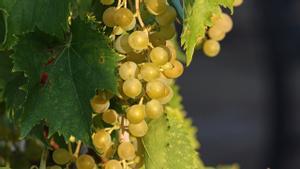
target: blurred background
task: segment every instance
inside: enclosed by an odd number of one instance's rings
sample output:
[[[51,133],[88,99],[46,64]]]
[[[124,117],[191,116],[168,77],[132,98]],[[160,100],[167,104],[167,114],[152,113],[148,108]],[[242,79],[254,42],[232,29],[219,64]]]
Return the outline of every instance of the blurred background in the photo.
[[[211,165],[238,162],[242,169],[300,169],[300,163],[300,41],[300,0],[273,1],[245,0],[244,4],[233,12],[234,30],[221,42],[222,48],[220,55],[215,58],[206,57],[198,51],[191,65],[178,81],[184,98],[184,104],[189,116],[193,118],[194,124],[199,128],[198,137],[202,145],[200,152],[206,164]]]

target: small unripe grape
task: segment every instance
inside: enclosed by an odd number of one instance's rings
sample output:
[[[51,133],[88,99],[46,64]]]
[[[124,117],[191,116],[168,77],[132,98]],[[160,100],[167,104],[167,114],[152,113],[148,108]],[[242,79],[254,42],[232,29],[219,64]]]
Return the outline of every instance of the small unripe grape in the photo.
[[[122,90],[123,88],[123,93],[127,96],[131,98],[134,98],[141,94],[142,90],[142,85],[140,81],[138,79],[132,78],[133,79],[129,79],[124,82],[123,85]]]
[[[91,104],[91,106],[94,112],[99,113],[101,113],[105,111],[109,108],[110,104],[110,101],[102,98],[103,97],[101,97],[97,95],[93,97],[90,102]]]
[[[216,16],[216,19],[213,20],[213,24],[216,28],[217,27],[222,30],[226,33],[232,30],[233,24],[233,22],[231,18],[228,14],[223,13],[219,16]]]
[[[163,72],[166,77],[174,79],[177,78],[183,74],[184,68],[182,64],[178,60],[175,60],[171,61],[171,63],[173,67],[170,69],[163,70],[165,71]]]
[[[53,160],[56,164],[63,165],[67,163],[71,160],[72,156],[66,149],[58,148],[60,149],[55,150],[52,155]]]
[[[236,7],[237,7],[243,4],[243,0],[234,0],[233,6]]]
[[[166,40],[163,35],[159,32],[155,32],[151,34],[150,33],[149,39],[151,43],[154,47],[160,46],[164,46],[166,44]]]
[[[141,137],[145,136],[148,130],[148,126],[146,122],[145,121],[144,119],[142,122],[135,124],[130,123],[128,127],[129,131],[133,136],[137,137]]]
[[[144,2],[146,6],[146,7],[150,13],[154,15],[158,15],[164,12],[167,8],[167,4],[166,0],[145,0]]]
[[[146,103],[146,104],[145,108],[147,117],[151,119],[156,119],[160,117],[163,113],[164,109],[161,103],[157,100],[154,99],[150,101]]]
[[[156,47],[152,49],[149,55],[152,62],[157,65],[163,65],[167,63],[169,59],[169,55],[168,51],[164,48],[160,47]]]
[[[138,68],[136,63],[130,61],[123,63],[119,68],[119,73],[120,77],[124,80],[126,80],[130,79],[135,78],[136,75],[138,71]]]
[[[105,169],[123,169],[123,168],[120,162],[116,160],[109,160],[109,161],[105,163]]]
[[[143,31],[136,31],[134,32],[129,35],[128,42],[131,48],[135,49],[136,50],[143,50],[148,48],[149,42],[149,38],[147,32]]]
[[[176,18],[177,13],[175,9],[171,6],[167,6],[166,10],[161,14],[157,16],[156,17],[156,21],[160,24],[158,25],[164,26],[172,24],[172,22],[174,22]]]
[[[160,98],[164,96],[164,93],[166,88],[165,84],[158,80],[153,80],[155,81],[151,81],[147,83],[146,88],[146,92],[149,97],[153,99],[156,99]]]
[[[126,160],[132,160],[134,159],[136,155],[135,153],[135,149],[133,145],[131,143],[127,142],[125,142],[121,143],[118,147],[118,150],[117,151],[120,158]]]
[[[125,54],[132,51],[133,49],[129,46],[128,41],[129,34],[128,36],[128,34],[124,34],[120,36],[116,39],[116,40],[114,44],[115,49],[120,53]]]
[[[219,41],[223,40],[225,36],[225,32],[221,29],[217,28],[219,27],[211,26],[213,27],[209,28],[208,32],[208,36],[213,40]]]
[[[101,4],[106,5],[112,5],[114,2],[114,0],[100,0]]]
[[[176,32],[175,26],[172,24],[170,25],[162,26],[161,25],[160,30],[159,32],[164,39],[167,40],[171,39],[175,36]]]
[[[94,169],[94,168],[96,165],[95,160],[89,155],[85,155],[87,154],[83,155],[79,156],[79,157],[76,161],[76,165],[77,169]]]
[[[145,105],[144,105],[136,104],[138,105],[134,105],[129,108],[128,109],[126,114],[127,118],[128,119],[130,123],[136,124],[139,123],[144,120],[145,116]]]
[[[94,146],[101,152],[104,152],[111,144],[111,137],[109,133],[108,133],[104,130],[100,130],[96,132],[92,139],[93,141]]]
[[[103,14],[102,19],[105,25],[109,27],[114,27],[116,25],[113,18],[115,13],[117,9],[114,7],[110,7],[106,9]]]
[[[129,9],[125,8],[120,8],[119,10],[118,8],[113,17],[113,19],[115,23],[123,28],[127,27],[128,26],[132,23],[132,21],[134,18],[133,14]]]
[[[160,72],[158,67],[152,63],[145,63],[141,68],[141,74],[142,78],[146,81],[150,81],[160,77]]]
[[[130,61],[134,62],[138,64],[146,62],[147,60],[146,61],[147,57],[146,54],[142,53],[137,53],[132,51],[132,52],[127,53],[126,61]]]
[[[206,40],[203,45],[203,50],[204,54],[210,57],[215,57],[220,51],[220,46],[219,42],[218,42],[214,40]]]
[[[169,86],[168,85],[165,91],[165,95],[161,98],[158,99],[158,100],[161,104],[165,104],[169,103],[172,99],[174,95],[174,93],[171,87]]]
[[[103,121],[109,124],[113,124],[117,121],[118,115],[116,111],[112,109],[109,109],[103,113],[102,117]]]
[[[124,30],[129,31],[135,28],[136,26],[136,20],[134,17],[132,21],[128,26],[124,27]]]

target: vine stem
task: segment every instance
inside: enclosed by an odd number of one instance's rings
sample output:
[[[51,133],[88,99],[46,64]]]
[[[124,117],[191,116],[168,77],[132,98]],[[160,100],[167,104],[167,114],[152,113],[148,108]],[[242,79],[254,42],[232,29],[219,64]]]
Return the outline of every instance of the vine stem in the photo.
[[[136,15],[137,18],[141,27],[144,28],[145,26],[145,25],[141,17],[140,8],[140,0],[135,0]]]

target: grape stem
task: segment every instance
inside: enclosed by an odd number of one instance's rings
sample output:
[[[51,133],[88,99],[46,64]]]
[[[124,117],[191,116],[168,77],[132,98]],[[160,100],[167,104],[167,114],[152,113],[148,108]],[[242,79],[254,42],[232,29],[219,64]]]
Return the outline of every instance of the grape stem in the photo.
[[[73,155],[77,158],[78,158],[81,146],[82,142],[79,140],[77,143],[77,145],[75,151]]]
[[[144,28],[145,26],[145,25],[141,17],[140,8],[140,0],[135,0],[136,15],[137,18],[141,27]]]

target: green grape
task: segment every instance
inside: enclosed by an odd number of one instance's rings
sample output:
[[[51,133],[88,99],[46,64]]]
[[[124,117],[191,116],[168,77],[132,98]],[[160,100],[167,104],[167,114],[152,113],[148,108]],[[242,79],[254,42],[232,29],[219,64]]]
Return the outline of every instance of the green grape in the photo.
[[[146,7],[150,13],[154,15],[158,15],[164,12],[167,8],[167,4],[166,0],[145,0],[144,2],[146,6]]]
[[[164,109],[162,105],[158,100],[152,99],[152,100],[146,103],[145,109],[147,117],[151,119],[156,119],[160,117],[163,113]]]
[[[134,62],[138,64],[146,62],[146,55],[143,53],[130,52],[128,53],[127,54],[126,61],[130,61]]]
[[[116,25],[113,18],[114,18],[114,15],[117,10],[115,7],[110,7],[106,9],[103,14],[102,19],[104,24],[109,27],[114,27]]]
[[[128,34],[124,34],[120,36],[116,39],[116,40],[114,44],[115,49],[120,53],[125,54],[132,51],[133,49],[129,46],[128,41],[129,34],[128,36]]]
[[[57,165],[53,165],[55,166],[48,166],[47,169],[61,169],[63,168]]]
[[[136,155],[135,153],[135,149],[133,145],[131,143],[127,142],[125,142],[121,143],[118,147],[118,150],[117,151],[120,158],[124,160],[132,160],[134,159]]]
[[[160,32],[160,36],[166,40],[172,39],[175,35],[176,34],[176,30],[174,25],[172,23],[171,25],[161,26],[160,29],[159,34]]]
[[[146,88],[146,92],[149,97],[153,99],[157,99],[163,97],[165,93],[166,88],[165,84],[158,80],[153,80],[155,81],[151,81],[147,83]]]
[[[102,117],[103,121],[109,124],[113,124],[117,121],[118,115],[116,111],[112,109],[109,109],[103,113]]]
[[[243,0],[234,0],[233,6],[236,7],[237,7],[243,4]]]
[[[111,144],[111,138],[110,134],[106,132],[106,131],[102,129],[102,130],[97,131],[93,137],[92,139],[93,141],[94,146],[101,152],[104,152]]]
[[[112,5],[114,2],[114,0],[100,0],[101,4],[106,5]]]
[[[116,160],[109,160],[109,161],[105,163],[105,169],[123,169],[123,168],[120,162]]]
[[[164,26],[172,24],[176,19],[176,14],[177,16],[176,10],[171,6],[167,6],[166,10],[161,14],[157,16],[156,17],[156,21],[160,24],[158,25]]]
[[[158,100],[161,104],[165,104],[169,103],[172,99],[174,95],[174,93],[171,87],[169,86],[168,85],[165,91],[165,95],[161,98],[158,99]]]
[[[160,47],[156,47],[152,49],[149,55],[152,62],[157,65],[163,65],[167,63],[169,59],[169,55],[168,51],[164,48]]]
[[[225,37],[225,32],[217,27],[215,26],[211,26],[213,27],[209,28],[208,32],[208,36],[213,40],[220,41],[224,39]]]
[[[127,118],[128,119],[130,123],[136,124],[142,122],[140,121],[144,120],[145,116],[145,105],[136,104],[138,105],[134,105],[129,108],[128,109],[126,114]]]
[[[141,121],[140,123],[134,124],[130,123],[128,127],[129,131],[133,136],[137,137],[141,137],[145,136],[148,130],[148,126],[146,122],[145,121],[146,120]]]
[[[166,77],[174,79],[177,78],[183,74],[184,68],[182,64],[182,63],[177,60],[173,60],[171,61],[172,67],[171,69],[167,69],[163,71],[165,72],[163,72]]]
[[[99,113],[101,113],[105,111],[109,108],[110,104],[110,101],[108,100],[106,100],[101,97],[97,95],[95,96],[94,96],[90,102],[91,104],[91,106],[94,112]]]
[[[129,97],[132,98],[134,98],[141,94],[142,90],[142,86],[141,82],[137,79],[136,78],[132,78],[127,80],[123,83],[122,89],[124,94]]]
[[[127,31],[129,31],[135,28],[136,26],[136,20],[134,17],[133,19],[129,25],[123,28]]]
[[[129,35],[128,42],[131,48],[135,49],[136,50],[143,50],[148,48],[149,42],[149,38],[147,32],[143,31],[135,31]]]
[[[94,168],[96,165],[95,161],[92,156],[86,154],[79,156],[79,157],[76,161],[76,165],[77,169],[94,169]]]
[[[115,23],[121,27],[124,28],[128,26],[132,23],[132,21],[134,18],[133,14],[129,9],[125,8],[121,8],[119,9],[115,12],[115,13],[113,17],[114,23]]]
[[[163,35],[159,32],[155,32],[151,34],[150,33],[149,39],[151,43],[154,47],[161,46],[167,45],[166,44],[166,40]]]
[[[55,150],[52,155],[53,161],[57,164],[62,165],[66,164],[71,160],[72,156],[66,149],[60,148],[56,150]]]
[[[212,40],[206,40],[203,45],[203,50],[204,54],[210,57],[215,57],[220,51],[220,45],[218,41]]]
[[[215,17],[215,19],[213,19],[213,25],[226,33],[232,30],[233,24],[233,22],[231,18],[228,14],[223,13],[220,15]]]
[[[158,67],[152,63],[145,63],[141,68],[141,77],[146,81],[150,81],[156,79],[160,77],[160,72]]]
[[[120,77],[124,80],[126,80],[130,79],[135,78],[136,75],[138,71],[138,68],[136,63],[130,61],[123,63],[119,68],[119,73]]]

